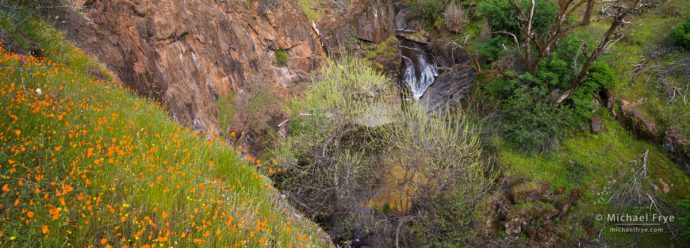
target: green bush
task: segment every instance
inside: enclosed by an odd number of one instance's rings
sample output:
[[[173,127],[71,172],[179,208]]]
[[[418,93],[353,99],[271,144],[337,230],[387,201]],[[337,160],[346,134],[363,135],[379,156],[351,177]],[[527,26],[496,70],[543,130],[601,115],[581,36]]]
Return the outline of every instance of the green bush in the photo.
[[[552,102],[547,101],[549,92],[555,89],[565,89],[572,78],[572,71],[564,60],[555,56],[546,60],[540,65],[536,77],[526,72],[519,75],[515,72],[509,72],[504,76],[493,79],[484,89],[491,99],[500,103],[501,109],[500,124],[501,136],[510,144],[519,149],[535,151],[544,151],[553,147],[560,139],[564,138],[577,127],[582,125],[591,118],[597,107],[593,102],[593,96],[605,89],[610,88],[615,81],[615,73],[605,62],[595,62],[591,68],[586,82],[573,93],[570,101],[560,106],[554,106]]]
[[[493,36],[485,41],[478,43],[476,48],[478,53],[483,57],[485,61],[489,63],[497,60],[506,53],[507,50],[503,47],[514,47],[515,42],[505,36]]]
[[[510,144],[516,148],[534,151],[542,151],[547,150],[557,144],[559,140],[565,137],[577,127],[582,125],[590,118],[597,107],[593,102],[593,96],[603,90],[611,87],[615,81],[615,73],[605,62],[595,62],[590,69],[584,84],[575,91],[569,101],[560,106],[554,106],[550,98],[552,92],[562,92],[567,89],[584,62],[584,57],[580,58],[582,40],[586,40],[587,33],[575,33],[566,37],[549,57],[545,58],[539,63],[535,74],[509,71],[498,77],[492,79],[484,88],[484,92],[492,99],[500,104],[501,110],[500,123],[504,123],[500,127],[501,136]]]
[[[565,106],[555,106],[548,102],[535,100],[539,98],[532,93],[528,92],[526,87],[520,87],[520,91],[515,92],[516,95],[503,103],[500,118],[500,135],[513,147],[528,151],[541,152],[548,151],[557,147],[560,141],[573,131],[575,121],[573,118],[574,115],[571,109]]]
[[[593,103],[592,96],[604,90],[612,87],[615,82],[615,72],[607,63],[598,61],[593,63],[589,71],[588,77],[583,85],[574,92],[571,98],[575,112],[580,120],[585,120],[591,118],[593,112],[597,110],[597,106]]]
[[[686,48],[690,49],[690,18],[689,16],[685,22],[681,24],[673,30],[670,36],[673,42],[678,45],[683,47]]]
[[[371,68],[362,60],[346,59],[338,63],[330,62],[320,72],[316,81],[303,97],[294,100],[289,106],[291,117],[291,133],[271,154],[286,166],[283,172],[274,177],[279,189],[298,200],[302,211],[309,215],[319,215],[328,222],[322,225],[333,238],[354,239],[366,236],[373,247],[395,247],[395,231],[398,224],[397,218],[404,215],[414,215],[418,225],[428,230],[457,230],[453,240],[467,239],[469,219],[442,213],[448,211],[470,215],[474,197],[481,193],[488,181],[484,176],[484,169],[480,160],[481,150],[476,132],[460,113],[448,113],[431,116],[423,106],[413,104],[402,110],[400,106],[399,95],[388,79]],[[439,233],[429,233],[422,238],[405,226],[400,232],[402,243],[430,244],[434,241],[444,239]],[[376,204],[378,193],[385,190],[411,194],[389,203],[386,197],[380,207]],[[459,222],[452,225],[439,226],[441,219],[444,223]],[[399,171],[404,178],[389,176]]]
[[[492,31],[503,31],[512,33],[521,38],[522,34],[521,26],[519,18],[519,11],[507,0],[487,0],[479,3],[477,7],[477,14],[486,18],[489,20],[489,26]],[[544,34],[549,29],[551,24],[556,17],[557,13],[557,6],[551,1],[536,1],[535,10],[533,21],[533,30],[538,35]],[[529,0],[518,0],[517,3],[525,10],[529,8]]]
[[[276,59],[275,64],[279,66],[285,66],[288,64],[289,60],[289,55],[287,51],[283,49],[279,49],[274,52],[275,56]]]

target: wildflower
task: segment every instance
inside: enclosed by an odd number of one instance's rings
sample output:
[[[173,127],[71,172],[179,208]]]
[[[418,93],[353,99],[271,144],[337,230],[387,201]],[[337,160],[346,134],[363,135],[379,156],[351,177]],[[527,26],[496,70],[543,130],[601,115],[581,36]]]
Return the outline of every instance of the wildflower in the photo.
[[[211,137],[207,137],[206,140],[207,141],[211,141]]]
[[[43,225],[42,228],[42,233],[44,234],[48,234],[49,232],[49,227],[47,225]]]
[[[35,215],[35,213],[33,211],[29,211],[28,210],[27,215],[29,218],[33,218]]]
[[[109,239],[103,238],[100,240],[100,243],[104,245],[105,244],[109,241],[107,240]]]
[[[42,90],[39,88],[38,87],[35,91],[39,96],[42,95]]]
[[[2,188],[3,192],[9,192],[10,190],[9,186],[7,185],[9,184],[5,184]]]

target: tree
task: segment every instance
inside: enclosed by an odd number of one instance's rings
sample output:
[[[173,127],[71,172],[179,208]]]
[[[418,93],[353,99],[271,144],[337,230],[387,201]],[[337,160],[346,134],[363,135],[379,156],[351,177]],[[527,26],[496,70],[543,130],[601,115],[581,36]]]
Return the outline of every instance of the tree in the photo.
[[[552,55],[562,40],[576,28],[583,27],[591,24],[591,19],[596,2],[592,0],[558,0],[557,9],[554,19],[546,25],[549,29],[543,33],[535,32],[535,25],[545,26],[540,22],[535,22],[537,16],[534,9],[539,9],[538,5],[548,5],[550,1],[522,0],[507,0],[514,10],[517,10],[517,16],[519,20],[519,36],[523,42],[524,52],[523,59],[526,71],[536,76],[540,62]],[[610,43],[615,35],[620,33],[621,29],[630,24],[630,17],[638,13],[642,6],[642,0],[615,0],[607,2],[604,6],[605,12],[603,18],[594,21],[612,18],[611,24],[594,51],[586,52],[586,46],[583,45],[585,61],[576,76],[563,93],[556,99],[556,104],[560,104],[569,97],[576,89],[582,85],[593,62],[596,61]],[[580,22],[572,22],[569,17],[576,10],[586,4],[585,14]],[[517,37],[512,30],[491,30],[495,33],[507,34]]]
[[[595,50],[589,55],[587,55],[587,59],[580,72],[563,94],[557,99],[556,104],[560,104],[565,100],[570,97],[573,92],[584,83],[590,68],[595,60],[599,57],[611,40],[612,37],[626,25],[630,24],[630,22],[627,18],[639,12],[641,8],[641,0],[634,0],[630,6],[628,6],[621,4],[610,6],[614,9],[613,20],[609,28],[601,41]]]

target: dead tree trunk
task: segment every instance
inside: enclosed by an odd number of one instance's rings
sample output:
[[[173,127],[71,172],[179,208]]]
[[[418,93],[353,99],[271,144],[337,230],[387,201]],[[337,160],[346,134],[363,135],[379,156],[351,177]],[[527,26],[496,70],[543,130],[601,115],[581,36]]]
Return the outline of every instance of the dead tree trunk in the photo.
[[[592,16],[595,4],[595,0],[588,0],[582,22],[585,25],[589,25],[591,22],[591,16]]]
[[[604,35],[604,37],[592,54],[588,56],[586,61],[576,78],[571,83],[567,90],[556,100],[556,105],[558,105],[571,96],[574,91],[583,84],[590,68],[594,61],[596,61],[608,44],[615,33],[623,26],[627,23],[626,18],[631,15],[639,11],[641,4],[641,0],[635,0],[632,7],[619,6],[610,27]]]

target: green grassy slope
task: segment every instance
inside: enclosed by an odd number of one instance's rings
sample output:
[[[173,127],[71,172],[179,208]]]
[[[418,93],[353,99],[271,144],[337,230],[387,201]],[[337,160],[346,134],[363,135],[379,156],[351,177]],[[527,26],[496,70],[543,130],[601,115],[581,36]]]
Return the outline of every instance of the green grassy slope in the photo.
[[[34,42],[44,49],[42,59],[2,51],[0,55],[0,189],[0,246],[33,247],[43,246],[110,247],[201,246],[224,247],[305,247],[328,246],[321,238],[316,226],[287,207],[287,203],[277,198],[269,182],[232,148],[222,142],[205,138],[175,124],[155,102],[139,98],[123,88],[85,54],[72,46],[52,27],[34,18],[0,12],[0,28],[8,32],[17,43],[24,45]]]
[[[598,134],[580,133],[563,141],[559,149],[549,154],[529,154],[508,148],[500,143],[499,161],[504,167],[507,175],[529,178],[533,180],[549,182],[553,188],[581,189],[583,194],[576,208],[572,211],[580,218],[589,215],[611,212],[607,203],[610,192],[609,188],[622,174],[635,166],[632,161],[640,159],[646,150],[649,150],[649,179],[660,188],[665,183],[670,185],[670,192],[658,192],[662,198],[673,204],[690,196],[690,180],[677,164],[669,160],[660,146],[637,138],[633,133],[622,126],[608,114],[604,114],[604,125],[607,129]],[[648,102],[636,107],[646,115],[661,124],[663,131],[667,128],[690,128],[690,105],[684,105],[682,100],[670,104],[665,101],[663,89],[659,87],[658,78],[649,70],[644,71],[634,83],[629,82],[636,65],[642,60],[643,54],[668,45],[668,34],[690,11],[690,2],[682,0],[661,1],[659,6],[644,13],[635,19],[632,26],[625,30],[628,37],[616,43],[608,53],[602,56],[602,60],[610,64],[616,72],[618,81],[612,90],[617,99],[635,100],[646,97]],[[666,244],[671,240],[671,234],[640,234],[604,233],[607,237],[618,245],[652,246],[660,242]],[[685,58],[690,54],[686,52],[676,53],[650,62],[647,68]],[[608,27],[608,23],[601,22],[585,28],[592,33],[593,38],[601,37]],[[668,11],[678,11],[682,16],[669,16]]]
[[[653,58],[652,53],[659,53],[663,50],[670,49],[670,40],[669,36],[673,29],[690,15],[690,1],[682,0],[671,0],[667,1],[660,1],[659,5],[634,19],[632,26],[625,31],[627,37],[613,46],[609,54],[601,57],[617,71],[619,81],[613,91],[616,98],[634,101],[643,98],[647,98],[646,102],[634,108],[642,112],[644,116],[660,125],[662,131],[672,127],[682,130],[690,130],[690,99],[685,103],[681,97],[676,97],[673,102],[668,101],[672,98],[665,93],[665,88],[661,81],[661,75],[655,71],[690,56],[690,51],[674,50],[670,53]],[[688,87],[683,75],[668,75],[666,79],[670,85],[684,89]],[[594,33],[604,33],[606,28],[604,23],[598,23],[589,28]],[[639,76],[633,82],[632,77],[637,65],[643,63],[644,65]],[[646,62],[642,62],[646,56]]]

